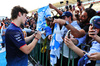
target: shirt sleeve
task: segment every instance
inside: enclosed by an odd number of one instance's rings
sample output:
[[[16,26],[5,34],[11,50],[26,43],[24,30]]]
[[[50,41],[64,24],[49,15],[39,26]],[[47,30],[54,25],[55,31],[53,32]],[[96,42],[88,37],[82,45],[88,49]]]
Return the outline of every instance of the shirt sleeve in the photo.
[[[78,40],[78,44],[75,46],[78,46],[82,44],[85,44],[86,43],[85,39],[86,41],[86,35],[80,38],[75,38]]]
[[[20,48],[24,46],[25,45],[26,45],[24,38],[23,33],[19,31],[13,31],[13,33],[11,34],[9,34],[9,39],[11,39],[11,40],[16,47]]]

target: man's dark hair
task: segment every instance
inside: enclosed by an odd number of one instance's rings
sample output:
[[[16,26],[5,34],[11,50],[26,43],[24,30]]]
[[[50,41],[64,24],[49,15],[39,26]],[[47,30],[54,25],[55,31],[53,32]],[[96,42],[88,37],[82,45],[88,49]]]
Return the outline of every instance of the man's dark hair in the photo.
[[[94,9],[90,8],[86,8],[85,11],[86,12],[87,12],[88,19],[89,18],[91,18],[96,15],[96,11]]]
[[[11,19],[13,20],[17,18],[19,12],[21,12],[22,16],[24,12],[25,13],[27,14],[28,12],[25,8],[18,6],[14,6],[16,7],[13,7],[11,14]]]
[[[71,16],[71,20],[72,22],[73,20],[73,16]],[[66,16],[69,18],[70,16]]]

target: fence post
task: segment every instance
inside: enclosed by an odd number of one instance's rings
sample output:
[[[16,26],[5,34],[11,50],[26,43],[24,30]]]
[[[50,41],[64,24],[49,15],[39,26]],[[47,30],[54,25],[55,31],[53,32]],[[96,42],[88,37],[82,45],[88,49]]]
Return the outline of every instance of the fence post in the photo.
[[[61,58],[61,62],[60,66],[62,66],[63,56],[63,47],[64,41],[62,44],[62,51]]]
[[[39,58],[40,64],[41,62],[41,44],[43,43],[40,43],[40,49]]]
[[[46,66],[47,66],[48,62],[48,56],[49,44],[48,39],[47,41],[47,45],[46,56]]]

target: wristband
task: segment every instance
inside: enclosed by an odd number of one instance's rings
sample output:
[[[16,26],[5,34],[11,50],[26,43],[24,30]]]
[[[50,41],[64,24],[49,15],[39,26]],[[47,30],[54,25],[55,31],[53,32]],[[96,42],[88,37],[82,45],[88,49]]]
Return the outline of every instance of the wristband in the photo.
[[[38,40],[40,39],[36,38],[34,38]]]

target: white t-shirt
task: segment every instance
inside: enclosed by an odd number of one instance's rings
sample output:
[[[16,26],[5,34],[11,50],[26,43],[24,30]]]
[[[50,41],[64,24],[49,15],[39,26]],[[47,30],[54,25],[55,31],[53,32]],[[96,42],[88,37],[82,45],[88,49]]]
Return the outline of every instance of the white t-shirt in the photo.
[[[67,58],[69,58],[69,49],[64,42],[63,47],[63,56]],[[77,23],[77,21],[74,21],[70,24],[78,30],[82,29],[81,28]],[[70,59],[72,59],[73,57],[73,52],[74,54],[74,58],[76,58],[79,56],[71,50],[70,53]],[[84,41],[86,37],[86,36],[81,37],[83,38],[75,38],[79,41],[80,45],[82,42],[86,42]],[[64,25],[61,30],[62,30],[63,34],[62,32],[62,37],[65,33],[66,35],[67,30],[68,31],[66,27]],[[72,36],[72,35],[71,34],[71,36]],[[84,39],[84,40],[83,41],[83,39]],[[78,45],[79,45],[79,44],[78,43]],[[62,52],[61,51],[61,53],[62,53]]]
[[[89,53],[91,53],[100,52],[100,43],[96,42],[98,41],[94,41],[90,44],[92,44],[92,48],[91,46]],[[100,64],[100,60],[98,60],[95,62]]]
[[[93,41],[92,43],[92,47],[90,49],[89,53],[91,53],[100,52],[100,43],[96,42],[98,41]]]

